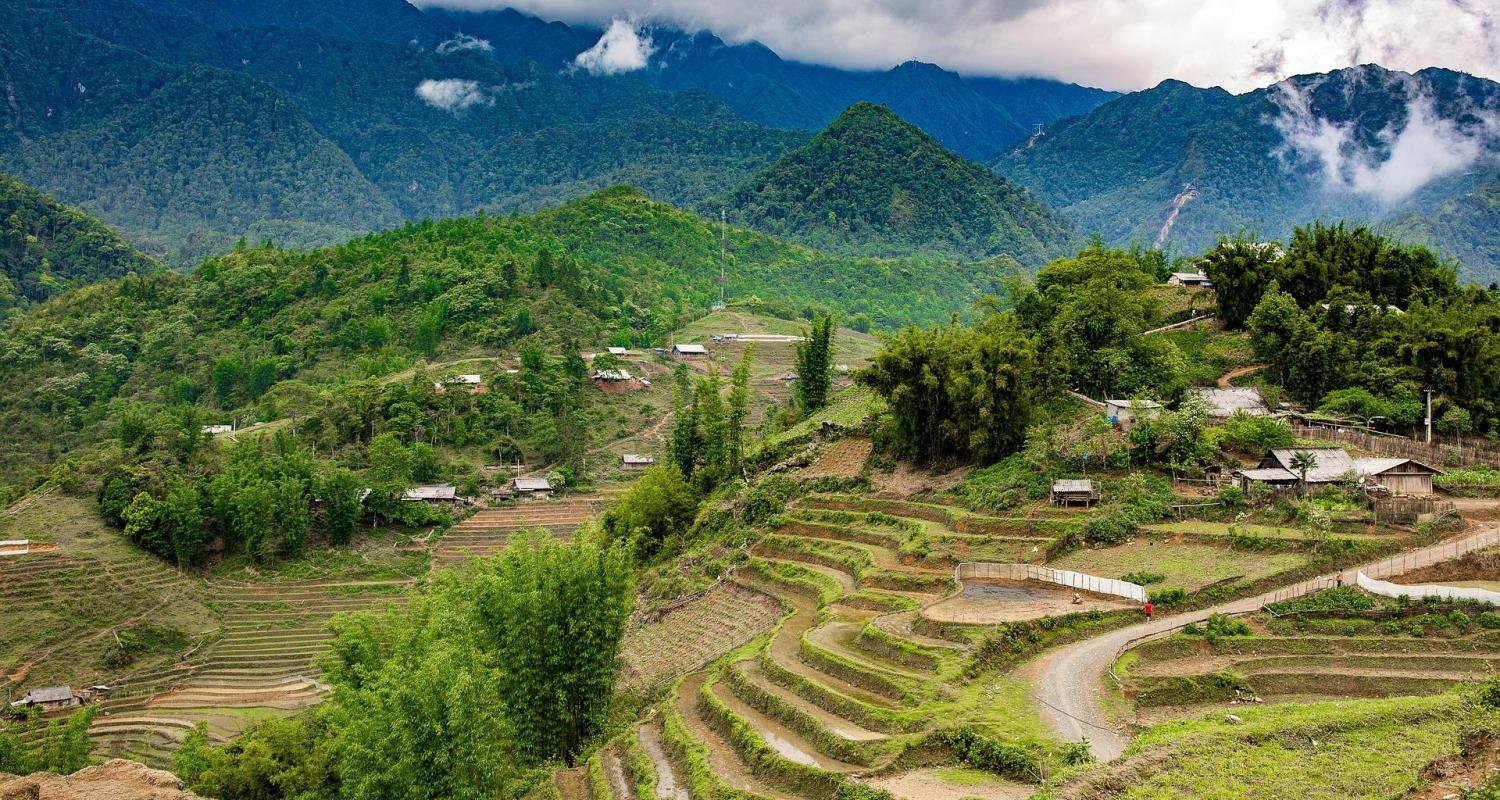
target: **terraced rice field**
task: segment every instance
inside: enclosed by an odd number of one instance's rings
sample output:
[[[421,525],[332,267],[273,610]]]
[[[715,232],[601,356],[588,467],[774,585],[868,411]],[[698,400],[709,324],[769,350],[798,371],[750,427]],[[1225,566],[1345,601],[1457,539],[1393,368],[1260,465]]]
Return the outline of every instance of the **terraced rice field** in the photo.
[[[628,631],[622,645],[622,656],[626,665],[623,681],[630,688],[640,689],[652,687],[685,671],[697,668],[770,628],[782,616],[783,610],[777,598],[738,583],[726,582],[716,586],[700,597],[667,612],[660,619]]]
[[[1147,572],[1163,575],[1162,587],[1179,588],[1192,592],[1214,583],[1237,578],[1236,583],[1250,583],[1299,568],[1309,563],[1307,556],[1297,552],[1272,553],[1232,550],[1225,546],[1190,542],[1172,543],[1138,539],[1134,543],[1105,548],[1076,550],[1049,564],[1054,567],[1117,579],[1127,574]]]
[[[104,703],[91,731],[100,755],[128,757],[158,766],[170,762],[170,753],[197,721],[206,722],[211,740],[225,742],[261,719],[290,714],[319,702],[323,693],[317,681],[316,659],[327,651],[331,638],[325,627],[335,614],[371,609],[388,602],[401,602],[410,581],[304,581],[269,584],[220,585],[213,588],[214,604],[223,612],[223,637],[184,662],[165,670],[133,676],[120,683],[113,699]]]
[[[0,627],[0,685],[7,677],[30,686],[58,683],[89,685],[110,677],[102,659],[116,648],[113,631],[143,622],[170,626],[186,637],[203,636],[217,627],[213,612],[204,605],[207,595],[204,584],[138,552],[121,559],[106,559],[61,551],[0,558],[0,613],[5,621]]]
[[[768,629],[714,664],[675,680],[670,697],[636,728],[610,745],[579,796],[626,798],[634,786],[652,786],[655,797],[827,798],[846,782],[874,783],[902,798],[1023,798],[1038,787],[962,768],[951,749],[923,743],[935,728],[971,724],[997,739],[1046,750],[1044,727],[1019,683],[995,675],[969,680],[962,671],[971,642],[932,637],[913,630],[925,608],[952,590],[951,567],[936,567],[901,551],[901,531],[922,530],[915,518],[857,520],[830,527],[812,508],[792,515],[787,528],[771,536],[725,584],[734,597],[775,598]],[[916,745],[925,748],[920,764],[896,765],[897,755]],[[631,781],[616,780],[609,759],[619,757]],[[711,628],[725,623],[701,619],[693,623]]]
[[[871,454],[873,446],[869,439],[852,437],[846,437],[835,441],[824,446],[812,463],[796,472],[799,478],[835,477],[850,478],[859,476]]]
[[[1500,634],[1468,622],[1463,627],[1439,628],[1431,625],[1438,617],[1419,609],[1404,611],[1345,612],[1337,613],[1307,612],[1280,620],[1265,614],[1250,617],[1255,635],[1207,637],[1182,634],[1136,646],[1122,658],[1115,672],[1125,678],[1125,693],[1148,718],[1164,707],[1171,714],[1224,703],[1238,697],[1255,697],[1267,701],[1318,698],[1371,698],[1434,694],[1500,672]]]
[[[559,500],[537,501],[522,501],[508,507],[483,509],[455,525],[442,535],[434,554],[434,566],[457,566],[470,558],[494,555],[504,548],[514,536],[528,531],[546,530],[563,539],[569,538],[578,527],[594,518],[609,501],[604,495],[578,495]]]

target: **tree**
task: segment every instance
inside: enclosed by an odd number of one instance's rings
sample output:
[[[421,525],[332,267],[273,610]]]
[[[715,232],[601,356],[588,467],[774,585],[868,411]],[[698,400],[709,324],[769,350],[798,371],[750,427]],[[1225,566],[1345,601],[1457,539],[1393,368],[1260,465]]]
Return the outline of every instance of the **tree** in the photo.
[[[320,475],[317,493],[322,502],[322,527],[330,543],[340,546],[348,545],[352,540],[360,513],[359,484],[357,476],[350,470],[337,466],[330,466]]]
[[[749,410],[748,405],[750,396],[749,383],[750,369],[755,346],[753,342],[746,346],[741,359],[732,373],[728,415],[729,460],[728,471],[731,476],[740,476],[743,471],[744,439]]]
[[[1473,430],[1473,424],[1472,417],[1466,409],[1458,406],[1450,406],[1437,421],[1437,427],[1442,431],[1454,437],[1455,443],[1461,445],[1463,436]]]
[[[517,750],[525,764],[560,758],[572,764],[586,741],[603,727],[620,669],[618,652],[633,598],[630,559],[623,546],[603,547],[583,539],[566,544],[544,537],[511,545],[493,560],[475,562],[472,592],[479,626],[478,637],[482,649],[494,654],[498,692],[514,728]]]
[[[1289,462],[1289,466],[1299,475],[1299,493],[1305,495],[1307,488],[1307,475],[1311,470],[1316,468],[1318,462],[1315,454],[1304,450],[1294,453]]]
[[[795,390],[797,402],[804,414],[809,414],[826,406],[831,372],[831,356],[834,333],[833,319],[830,315],[818,314],[814,318],[810,329],[802,341],[796,345],[796,358],[797,380]]]
[[[627,542],[638,560],[646,561],[656,554],[668,540],[686,532],[693,521],[698,504],[696,495],[674,463],[648,467],[621,497],[606,510],[601,520],[602,528],[613,542]]]

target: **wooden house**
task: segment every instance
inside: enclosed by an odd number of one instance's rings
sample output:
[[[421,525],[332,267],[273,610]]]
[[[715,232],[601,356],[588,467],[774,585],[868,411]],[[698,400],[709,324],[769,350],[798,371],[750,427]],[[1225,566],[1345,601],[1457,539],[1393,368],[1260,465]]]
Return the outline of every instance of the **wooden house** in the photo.
[[[52,686],[29,689],[21,699],[10,702],[10,708],[14,711],[23,712],[34,707],[39,708],[43,711],[72,707],[80,704],[80,700],[69,686]]]
[[[543,500],[551,497],[553,488],[549,480],[545,478],[515,478],[512,482],[512,489],[517,498]]]
[[[1168,284],[1173,285],[1209,289],[1213,288],[1212,281],[1202,271],[1196,272],[1173,272],[1168,280]]]
[[[1411,459],[1392,457],[1390,458],[1362,458],[1356,460],[1356,465],[1364,476],[1367,483],[1383,487],[1393,495],[1401,496],[1434,494],[1433,478],[1442,471]]]
[[[622,455],[621,465],[623,469],[631,471],[637,471],[645,469],[655,464],[655,459],[652,455],[627,453]]]
[[[1053,482],[1050,496],[1051,504],[1055,506],[1090,506],[1099,501],[1100,495],[1093,481],[1086,479],[1072,479],[1070,480],[1057,480]]]
[[[705,346],[701,344],[688,343],[674,345],[671,352],[674,357],[685,358],[702,358],[707,357],[708,352]]]

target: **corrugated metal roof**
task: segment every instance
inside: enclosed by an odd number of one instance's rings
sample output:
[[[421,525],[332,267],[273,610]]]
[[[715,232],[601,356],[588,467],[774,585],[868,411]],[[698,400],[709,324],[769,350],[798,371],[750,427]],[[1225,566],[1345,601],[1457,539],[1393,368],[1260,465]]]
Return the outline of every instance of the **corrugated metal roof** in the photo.
[[[623,454],[622,459],[623,463],[632,465],[643,464],[654,464],[655,460],[654,456],[639,454]]]
[[[1408,458],[1361,458],[1355,460],[1356,465],[1363,474],[1373,476],[1379,475],[1396,470],[1407,465],[1415,467],[1417,471],[1430,472],[1440,474],[1442,471]]]
[[[1093,492],[1094,488],[1093,480],[1089,480],[1069,479],[1071,480],[1058,480],[1053,483],[1052,491],[1057,493]]]
[[[1285,470],[1300,478],[1301,473],[1291,465],[1292,458],[1299,453],[1311,453],[1315,458],[1315,465],[1307,471],[1306,480],[1310,483],[1328,483],[1340,481],[1348,474],[1363,474],[1359,467],[1345,450],[1337,448],[1279,448],[1271,451],[1270,457]]]
[[[1239,474],[1253,481],[1274,482],[1281,482],[1296,481],[1297,477],[1286,470],[1276,467],[1242,470]]]
[[[30,689],[23,699],[25,702],[38,703],[66,701],[73,697],[73,690],[68,686],[55,686]]]
[[[704,345],[700,344],[678,344],[673,346],[674,352],[690,354],[706,354],[706,349]]]
[[[415,487],[408,489],[403,493],[403,498],[407,500],[449,500],[456,499],[456,487],[451,485],[435,485]]]
[[[514,488],[519,491],[550,491],[552,488],[550,481],[545,478],[516,478],[513,482]]]
[[[628,354],[627,348],[621,347],[608,347],[607,350],[610,354],[617,356],[624,356]]]
[[[1236,411],[1254,416],[1269,414],[1269,410],[1256,389],[1243,388],[1199,387],[1189,389],[1188,393],[1202,398],[1207,402],[1215,416],[1232,416]]]

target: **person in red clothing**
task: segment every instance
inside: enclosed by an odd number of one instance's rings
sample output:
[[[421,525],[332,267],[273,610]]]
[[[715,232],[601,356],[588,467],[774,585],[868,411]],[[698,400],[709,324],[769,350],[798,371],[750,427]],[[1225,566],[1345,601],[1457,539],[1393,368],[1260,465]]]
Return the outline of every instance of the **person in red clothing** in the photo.
[[[1149,600],[1142,606],[1146,621],[1151,621],[1153,616],[1153,605]]]

